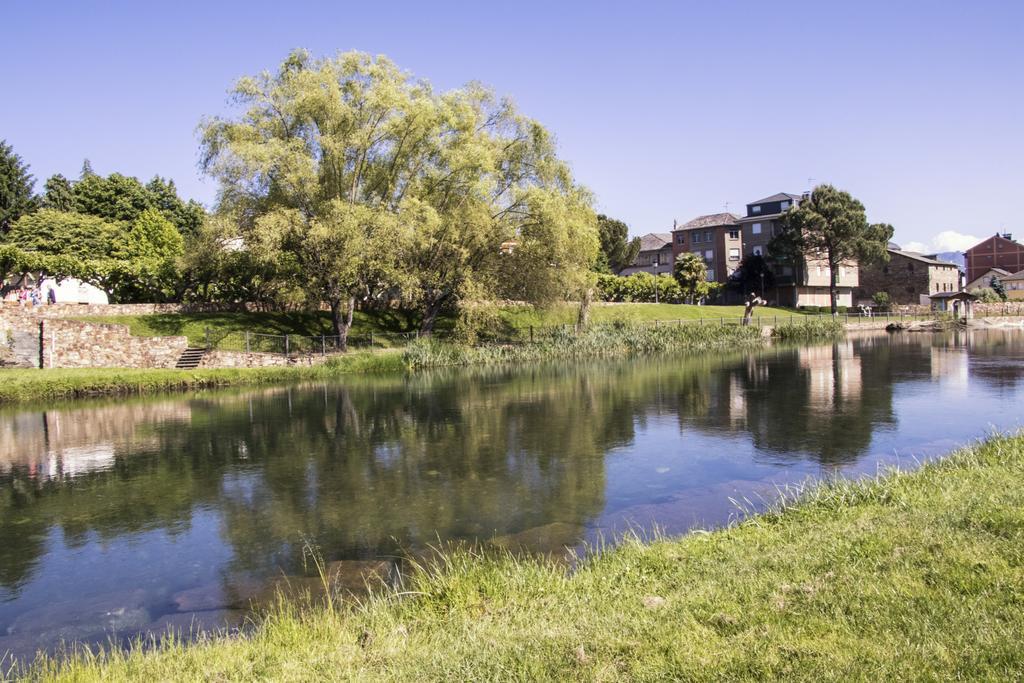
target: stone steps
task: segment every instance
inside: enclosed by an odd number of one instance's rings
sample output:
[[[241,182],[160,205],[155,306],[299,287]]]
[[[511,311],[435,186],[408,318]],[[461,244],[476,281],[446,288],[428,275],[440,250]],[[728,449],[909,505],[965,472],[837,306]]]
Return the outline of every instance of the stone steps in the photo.
[[[190,347],[183,352],[176,363],[175,368],[180,369],[195,369],[199,366],[206,352],[206,348],[196,347]]]

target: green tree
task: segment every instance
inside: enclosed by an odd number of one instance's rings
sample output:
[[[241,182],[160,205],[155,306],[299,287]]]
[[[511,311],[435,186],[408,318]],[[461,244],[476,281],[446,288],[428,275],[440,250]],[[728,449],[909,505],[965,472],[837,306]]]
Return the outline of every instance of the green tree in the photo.
[[[1001,301],[1006,301],[1008,297],[1004,284],[1001,281],[997,276],[993,275],[990,280],[990,288],[994,291]]]
[[[112,241],[109,260],[96,265],[103,277],[105,289],[121,301],[165,301],[174,297],[179,279],[178,260],[183,254],[183,239],[177,228],[156,209],[148,209],[140,214],[126,230],[119,231]]]
[[[81,213],[114,221],[132,222],[153,205],[152,198],[146,189],[138,179],[114,172],[105,178],[92,172],[84,175],[73,187],[75,206],[75,210]]]
[[[44,187],[44,194],[42,198],[42,207],[65,212],[69,212],[74,210],[74,197],[72,184],[67,178],[60,174],[55,174],[46,180]]]
[[[7,236],[6,243],[26,253],[64,257],[76,267],[75,272],[61,273],[78,277],[103,289],[115,300],[123,302],[146,301],[164,301],[171,298],[176,288],[177,262],[183,253],[183,240],[173,225],[154,209],[143,211],[136,220],[130,223],[106,220],[96,216],[45,208],[18,220]]]
[[[709,290],[707,280],[707,268],[703,259],[695,253],[683,252],[677,256],[673,270],[673,277],[678,282],[684,298],[689,303],[694,303],[707,294]]]
[[[236,221],[227,216],[212,216],[206,218],[197,233],[186,240],[185,253],[180,260],[181,274],[181,297],[188,301],[211,302],[246,302],[260,304],[270,307],[281,307],[299,301],[295,295],[298,290],[292,279],[283,276],[274,260],[262,257],[255,249],[247,248],[239,235]]]
[[[50,208],[44,208],[32,214],[20,218],[11,228],[5,239],[7,243],[25,251],[43,254],[74,256],[83,260],[110,259],[116,234],[123,229],[120,225],[97,217],[74,212],[65,212]]]
[[[808,259],[820,259],[827,262],[830,273],[830,302],[832,315],[837,315],[838,278],[841,266],[857,262],[863,265],[888,262],[887,246],[893,235],[893,226],[884,223],[868,224],[863,204],[846,192],[826,184],[815,188],[808,199],[793,207],[782,217],[782,230],[772,241],[769,247],[770,255],[792,264],[801,270],[805,268]]]
[[[203,168],[221,183],[220,212],[237,217],[242,238],[305,282],[311,305],[329,304],[337,334],[344,339],[355,306],[384,301],[400,290],[406,302],[420,307],[423,331],[430,332],[441,309],[510,288],[533,300],[584,290],[598,246],[589,194],[574,185],[566,165],[557,159],[550,135],[540,125],[517,114],[513,106],[477,85],[436,96],[427,84],[413,80],[388,60],[355,52],[317,61],[304,51],[295,51],[275,73],[240,80],[232,92],[247,111],[238,119],[212,119],[203,124]]]
[[[178,194],[174,181],[156,176],[145,185],[153,206],[168,220],[173,224],[184,237],[197,235],[205,217],[205,211],[201,204],[193,200],[184,202]]]
[[[978,297],[981,303],[998,303],[1002,301],[998,293],[990,287],[979,287],[972,290],[970,293]]]
[[[597,223],[601,249],[598,259],[598,271],[617,274],[634,261],[639,253],[641,244],[640,238],[628,239],[629,228],[623,221],[611,218],[603,214],[597,214]]]
[[[762,296],[775,285],[775,276],[769,264],[763,256],[756,254],[745,256],[730,279],[730,284],[740,290],[742,294],[756,293]]]
[[[318,207],[316,216],[311,218],[296,209],[287,209],[270,212],[258,218],[254,234],[261,250],[273,256],[293,261],[303,287],[308,293],[311,302],[325,301],[330,306],[332,326],[341,350],[347,350],[348,333],[352,325],[357,297],[399,281],[397,255],[405,238],[396,214],[374,207],[337,200],[333,200]]]
[[[873,294],[872,299],[874,306],[879,309],[885,311],[889,310],[891,303],[891,296],[886,292],[880,291]]]
[[[205,216],[205,210],[195,200],[186,202],[180,198],[173,182],[157,176],[144,186],[137,178],[115,173],[105,177],[89,172],[73,185],[74,211],[114,221],[135,222],[146,210],[155,209],[167,220],[171,222],[183,236],[192,236],[197,233]]]
[[[0,139],[0,232],[6,232],[14,222],[24,215],[31,213],[36,207],[36,201],[33,195],[34,178],[29,172],[29,166],[14,152],[12,147]]]

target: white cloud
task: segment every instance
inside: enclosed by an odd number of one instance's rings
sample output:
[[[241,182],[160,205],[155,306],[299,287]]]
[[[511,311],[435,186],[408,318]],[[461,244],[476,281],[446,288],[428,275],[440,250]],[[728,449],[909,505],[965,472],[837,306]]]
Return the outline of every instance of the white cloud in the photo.
[[[939,233],[932,238],[930,244],[915,241],[900,244],[904,250],[922,253],[957,252],[962,252],[982,241],[978,237],[957,232],[953,230],[947,230]]]

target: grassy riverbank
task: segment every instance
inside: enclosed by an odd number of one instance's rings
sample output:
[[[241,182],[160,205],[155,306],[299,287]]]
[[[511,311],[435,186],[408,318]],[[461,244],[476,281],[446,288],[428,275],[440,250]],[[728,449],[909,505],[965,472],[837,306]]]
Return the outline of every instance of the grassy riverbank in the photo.
[[[554,360],[611,357],[682,351],[731,351],[756,348],[766,343],[759,326],[678,324],[644,325],[619,323],[615,324],[595,324],[578,334],[570,328],[554,328],[536,335],[535,343],[469,345],[422,339],[400,350],[355,351],[333,357],[318,366],[298,365],[277,367],[185,370],[97,368],[85,369],[4,370],[0,375],[0,404],[97,396],[137,395],[169,391],[266,384],[278,382],[316,380],[352,373],[393,373],[435,367],[524,363]],[[800,317],[777,328],[779,338],[806,341],[829,338],[842,332],[842,324]]]
[[[192,345],[205,345],[206,330],[210,329],[215,340],[231,333],[247,332],[271,335],[319,336],[332,334],[328,312],[215,312],[83,317],[88,321],[127,325],[132,335],[140,336],[187,336]],[[702,306],[675,304],[624,303],[611,305],[594,305],[591,315],[594,323],[641,323],[659,321],[696,320],[703,318],[711,323],[740,318],[744,311],[743,306]],[[502,335],[519,336],[531,327],[540,329],[575,324],[578,306],[565,304],[539,310],[531,306],[507,306],[498,310]],[[350,334],[354,337],[364,337],[372,333],[385,342],[392,335],[414,333],[420,323],[412,313],[388,309],[383,311],[357,311]],[[756,314],[762,323],[768,325],[794,318],[801,318],[802,314],[787,309],[757,308]],[[443,336],[451,330],[455,322],[450,316],[442,316],[437,322],[437,332]]]
[[[323,379],[344,374],[376,372],[400,372],[408,368],[400,351],[357,352],[333,358],[321,365],[311,366],[302,365],[260,368],[198,369],[194,370],[99,368],[32,370],[28,369],[0,370],[0,403],[8,403],[101,396],[127,396],[172,391],[195,390],[223,387],[267,384],[284,382]]]
[[[398,372],[428,367],[526,362],[572,358],[620,356],[669,351],[752,348],[763,343],[759,328],[732,326],[643,326],[624,324],[592,327],[581,333],[559,329],[538,336],[536,344],[470,346],[446,342],[422,340],[402,350],[376,351],[356,351],[333,357],[323,364],[314,366],[298,365],[282,367],[184,370],[168,369],[84,369],[4,370],[1,376],[7,381],[0,382],[0,403],[8,403],[107,395],[132,395],[168,391],[321,379],[358,372]]]
[[[910,473],[892,474],[862,483],[839,482],[814,489],[800,499],[724,530],[646,543],[634,541],[585,560],[574,574],[555,563],[455,552],[430,574],[411,578],[401,594],[383,593],[364,604],[300,610],[287,604],[244,638],[219,638],[192,646],[169,643],[154,650],[39,662],[30,674],[41,680],[536,680],[1015,680],[1024,675],[1024,609],[1024,436],[996,438]]]
[[[532,362],[573,358],[591,358],[634,355],[665,352],[676,350],[699,351],[752,348],[762,345],[764,341],[760,327],[723,326],[675,325],[658,326],[623,324],[601,325],[597,324],[577,333],[570,328],[564,329],[557,328],[536,337],[535,343],[507,345],[486,345],[472,346],[423,340],[410,345],[405,352],[406,363],[412,368]]]

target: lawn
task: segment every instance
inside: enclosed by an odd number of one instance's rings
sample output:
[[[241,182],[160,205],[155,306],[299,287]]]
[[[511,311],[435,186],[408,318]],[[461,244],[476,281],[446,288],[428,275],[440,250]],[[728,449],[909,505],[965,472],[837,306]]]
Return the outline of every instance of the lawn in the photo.
[[[140,315],[136,316],[98,316],[79,318],[87,321],[128,325],[132,334],[139,336],[185,335],[193,346],[206,345],[206,329],[211,330],[211,338],[222,348],[244,348],[244,332],[256,334],[309,336],[332,335],[328,312],[220,312]],[[617,321],[644,322],[706,319],[709,323],[742,318],[743,306],[697,306],[678,304],[617,304],[593,306],[591,319],[597,323]],[[418,328],[418,321],[414,315],[400,311],[357,311],[350,334],[364,343],[372,332],[375,345],[402,345]],[[526,306],[503,307],[500,314],[507,335],[523,334],[532,326],[536,328],[572,324],[576,321],[577,307],[563,304],[545,310]],[[786,309],[758,308],[757,315],[765,324],[802,314]],[[442,336],[452,328],[454,321],[449,316],[439,319],[437,330]]]
[[[326,379],[350,373],[404,372],[407,367],[402,353],[397,350],[357,351],[332,357],[324,364],[312,366],[303,365],[257,368],[220,368],[183,370],[159,368],[139,369],[113,368],[35,369],[4,369],[2,375],[4,380],[0,385],[0,404],[107,396],[141,395],[167,391],[198,390],[231,386],[239,386]]]
[[[703,319],[709,323],[719,322],[723,319],[734,322],[744,315],[744,306],[703,306],[676,304],[623,303],[619,304],[595,304],[591,310],[591,320],[597,324],[618,321],[629,322],[642,322],[690,320]],[[501,310],[501,317],[512,328],[522,330],[532,326],[538,327],[576,323],[577,306],[564,305],[545,309],[536,309],[532,307],[508,307]],[[765,324],[772,324],[776,317],[780,320],[804,315],[789,309],[763,307],[755,309],[756,316]]]
[[[558,562],[477,551],[453,551],[428,571],[412,575],[398,590],[384,590],[368,602],[306,608],[284,603],[247,637],[219,637],[190,647],[173,641],[98,658],[88,656],[39,662],[30,677],[46,680],[103,681],[154,680],[424,680],[639,681],[834,680],[1020,680],[1024,674],[1024,445],[1024,436],[995,438],[913,471],[855,483],[840,481],[810,490],[800,499],[726,529],[648,542],[632,540],[581,561],[572,572]]]
[[[158,314],[127,316],[95,316],[76,318],[84,321],[128,325],[131,334],[138,336],[188,336],[190,345],[201,346],[206,344],[206,331],[210,329],[212,341],[222,348],[244,348],[244,332],[268,335],[291,335],[311,337],[333,334],[329,312],[231,312]],[[360,311],[355,314],[350,333],[351,337],[364,337],[374,332],[376,344],[401,341],[418,328],[418,322],[412,315],[399,311],[366,312]],[[450,329],[451,320],[441,320],[438,326],[440,330]]]

